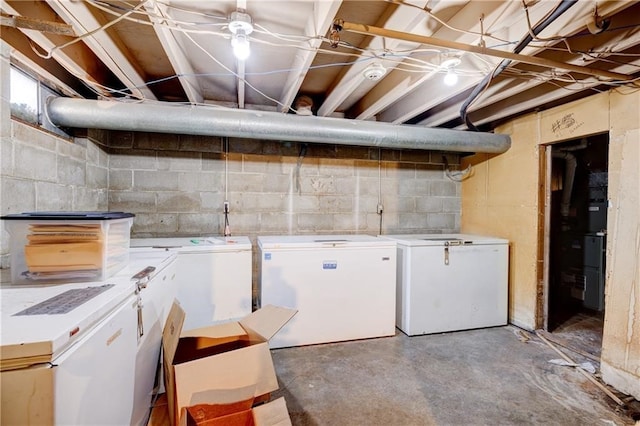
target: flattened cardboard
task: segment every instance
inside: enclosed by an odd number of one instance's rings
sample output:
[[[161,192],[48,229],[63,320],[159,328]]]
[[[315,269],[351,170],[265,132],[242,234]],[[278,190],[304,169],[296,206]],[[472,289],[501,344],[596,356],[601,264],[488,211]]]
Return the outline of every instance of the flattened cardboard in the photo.
[[[253,408],[252,413],[253,411],[254,424],[260,426],[291,426],[292,424],[289,415],[284,397],[280,397],[272,402]]]
[[[267,305],[245,317],[239,321],[240,325],[251,335],[256,335],[267,341],[271,339],[294,315],[297,311],[282,307],[271,305]]]
[[[239,322],[230,322],[180,333],[184,322],[185,314],[178,302],[174,302],[168,317],[163,334],[164,366],[169,413],[173,426],[185,421],[186,412],[185,408],[199,404],[220,404],[229,403],[228,399],[240,389],[252,389],[251,397],[256,397],[278,389],[278,384],[268,344],[268,340],[295,314],[295,310],[270,306],[252,313]]]

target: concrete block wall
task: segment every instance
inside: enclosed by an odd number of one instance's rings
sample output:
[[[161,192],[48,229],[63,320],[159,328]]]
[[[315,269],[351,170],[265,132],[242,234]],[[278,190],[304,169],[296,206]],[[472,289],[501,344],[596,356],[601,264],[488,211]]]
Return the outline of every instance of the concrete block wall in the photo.
[[[226,199],[230,205],[229,221],[233,235],[246,235],[254,239],[259,235],[380,233],[380,217],[377,213],[378,203],[383,205],[382,233],[439,232],[458,232],[460,219],[460,184],[445,177],[443,152],[407,151],[333,145],[307,144],[305,156],[299,156],[304,144],[296,143],[210,137],[123,132],[110,132],[108,143],[110,156],[109,173],[109,209],[136,213],[132,233],[136,237],[160,237],[222,234],[224,225],[223,205]],[[459,155],[447,154],[447,162],[455,168],[459,163]]]
[[[88,137],[66,140],[26,124],[11,119],[3,113],[2,120],[2,129],[8,129],[9,134],[2,137],[0,188],[0,211],[2,215],[31,211],[95,211],[108,210],[108,155],[102,146]],[[0,267],[5,268],[10,266],[9,252],[10,238],[5,229],[4,223],[0,220],[1,236]]]
[[[86,211],[108,210],[108,168],[109,156],[100,141],[106,136],[106,132],[90,131],[86,136],[72,139],[63,139],[51,133],[12,119],[10,109],[10,46],[0,40],[0,215],[32,211],[47,211],[63,210]],[[0,268],[8,268],[10,264],[10,237],[4,226],[4,221],[0,220]]]

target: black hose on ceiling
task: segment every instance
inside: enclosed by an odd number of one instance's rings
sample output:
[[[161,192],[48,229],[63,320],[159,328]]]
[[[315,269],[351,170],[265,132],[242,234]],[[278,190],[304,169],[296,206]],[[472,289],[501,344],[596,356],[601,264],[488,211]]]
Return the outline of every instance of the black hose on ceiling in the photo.
[[[469,130],[478,131],[478,128],[473,124],[468,116],[468,109],[471,104],[480,94],[491,81],[492,79],[496,77],[505,69],[509,66],[512,61],[505,59],[498,66],[494,71],[486,76],[474,89],[462,105],[460,111],[460,117],[465,123]],[[536,36],[541,32],[571,7],[576,4],[579,0],[563,0],[548,17],[538,24],[529,32],[525,35],[514,49],[512,53],[520,53],[533,39],[532,33]]]

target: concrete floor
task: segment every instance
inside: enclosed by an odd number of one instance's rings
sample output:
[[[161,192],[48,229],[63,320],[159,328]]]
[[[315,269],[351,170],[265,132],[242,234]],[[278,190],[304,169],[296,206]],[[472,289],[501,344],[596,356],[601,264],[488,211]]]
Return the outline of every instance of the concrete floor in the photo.
[[[526,343],[517,327],[503,327],[442,334],[409,337],[398,331],[394,337],[273,350],[273,357],[281,388],[271,397],[285,396],[293,425],[494,425],[498,424],[609,425],[635,424],[625,413],[617,411],[614,403],[599,389],[571,367],[558,366],[547,362],[560,356],[534,335]],[[568,353],[577,362],[589,361]]]

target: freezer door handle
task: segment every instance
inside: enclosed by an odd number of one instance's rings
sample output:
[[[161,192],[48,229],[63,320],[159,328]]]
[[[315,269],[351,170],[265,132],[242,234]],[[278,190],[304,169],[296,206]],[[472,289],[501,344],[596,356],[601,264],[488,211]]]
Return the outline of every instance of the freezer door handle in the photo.
[[[445,243],[444,254],[444,263],[445,265],[449,265],[449,250],[448,243]]]
[[[142,310],[143,308],[143,304],[142,299],[139,293],[137,295],[137,321],[138,339],[138,343],[144,334],[143,318],[143,314]]]
[[[141,281],[150,279],[151,273],[157,269],[153,266],[148,266],[137,273],[131,277],[132,280]]]

